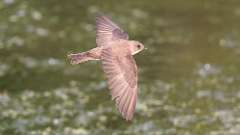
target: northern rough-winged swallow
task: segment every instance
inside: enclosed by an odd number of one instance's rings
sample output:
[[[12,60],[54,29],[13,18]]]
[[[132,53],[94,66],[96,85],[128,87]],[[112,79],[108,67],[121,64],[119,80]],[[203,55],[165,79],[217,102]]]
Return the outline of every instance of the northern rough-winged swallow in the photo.
[[[143,50],[144,48],[143,44],[137,41],[129,40],[128,34],[121,29],[118,25],[113,22],[107,17],[103,15],[98,15],[96,18],[96,41],[97,47],[85,52],[74,54],[67,55],[71,61],[71,64],[77,64],[91,60],[101,60],[103,69],[107,77],[108,86],[111,92],[112,100],[114,100],[119,111],[124,119],[128,120],[132,120],[135,110],[136,103],[137,97],[137,90],[138,88],[137,83],[138,79],[137,70],[137,66],[135,61],[132,55],[133,55]]]

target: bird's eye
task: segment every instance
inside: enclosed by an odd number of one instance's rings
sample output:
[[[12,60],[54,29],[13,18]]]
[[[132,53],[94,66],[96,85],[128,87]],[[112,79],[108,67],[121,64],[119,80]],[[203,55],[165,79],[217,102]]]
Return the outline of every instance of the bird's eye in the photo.
[[[139,45],[138,43],[137,48],[140,49],[141,47],[140,43]]]

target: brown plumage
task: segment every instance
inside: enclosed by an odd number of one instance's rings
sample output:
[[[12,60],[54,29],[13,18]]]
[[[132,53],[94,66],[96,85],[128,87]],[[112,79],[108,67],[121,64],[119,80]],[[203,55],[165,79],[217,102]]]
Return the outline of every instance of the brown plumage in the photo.
[[[67,55],[70,59],[72,64],[78,64],[90,60],[101,60],[103,69],[107,77],[108,86],[113,100],[114,100],[119,111],[126,120],[132,120],[135,110],[136,103],[137,99],[137,88],[138,90],[137,83],[138,79],[136,63],[132,55],[136,54],[144,49],[144,46],[140,42],[132,40],[128,40],[128,34],[122,30],[119,26],[114,23],[107,17],[103,15],[100,15],[96,17],[97,32],[96,30],[96,41],[97,47],[89,51],[75,54]]]

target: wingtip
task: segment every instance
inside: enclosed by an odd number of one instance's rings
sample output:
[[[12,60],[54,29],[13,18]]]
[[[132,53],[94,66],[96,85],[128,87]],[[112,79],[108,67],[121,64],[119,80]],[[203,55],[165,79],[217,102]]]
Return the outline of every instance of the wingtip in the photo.
[[[97,14],[96,12],[96,17],[95,17],[97,22],[98,21],[104,20],[105,21],[112,20],[112,18],[111,17],[107,15],[102,12],[98,12]]]
[[[133,116],[128,116],[124,117],[124,116],[122,117],[128,122],[132,122],[133,118]]]
[[[102,19],[107,16],[102,12],[97,12],[96,15],[95,19],[96,17],[96,21],[102,18]]]
[[[133,120],[134,114],[135,113],[129,114],[122,112],[121,111],[122,118],[129,122],[131,122]]]

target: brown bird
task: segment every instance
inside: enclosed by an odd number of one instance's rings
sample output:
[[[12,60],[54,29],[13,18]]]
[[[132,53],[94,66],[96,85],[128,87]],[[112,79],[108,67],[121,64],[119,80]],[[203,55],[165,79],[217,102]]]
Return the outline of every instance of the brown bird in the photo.
[[[121,113],[124,119],[128,120],[132,120],[135,110],[136,103],[137,97],[137,90],[138,88],[137,83],[138,79],[136,63],[132,55],[133,55],[143,50],[144,48],[143,44],[137,41],[131,40],[128,39],[128,34],[121,29],[118,25],[113,22],[107,17],[103,15],[98,15],[96,18],[96,41],[97,47],[85,52],[74,54],[67,55],[71,61],[71,64],[75,65],[84,62],[91,60],[101,60],[103,69],[107,77],[108,86],[111,92],[112,100],[114,100],[118,109]]]

